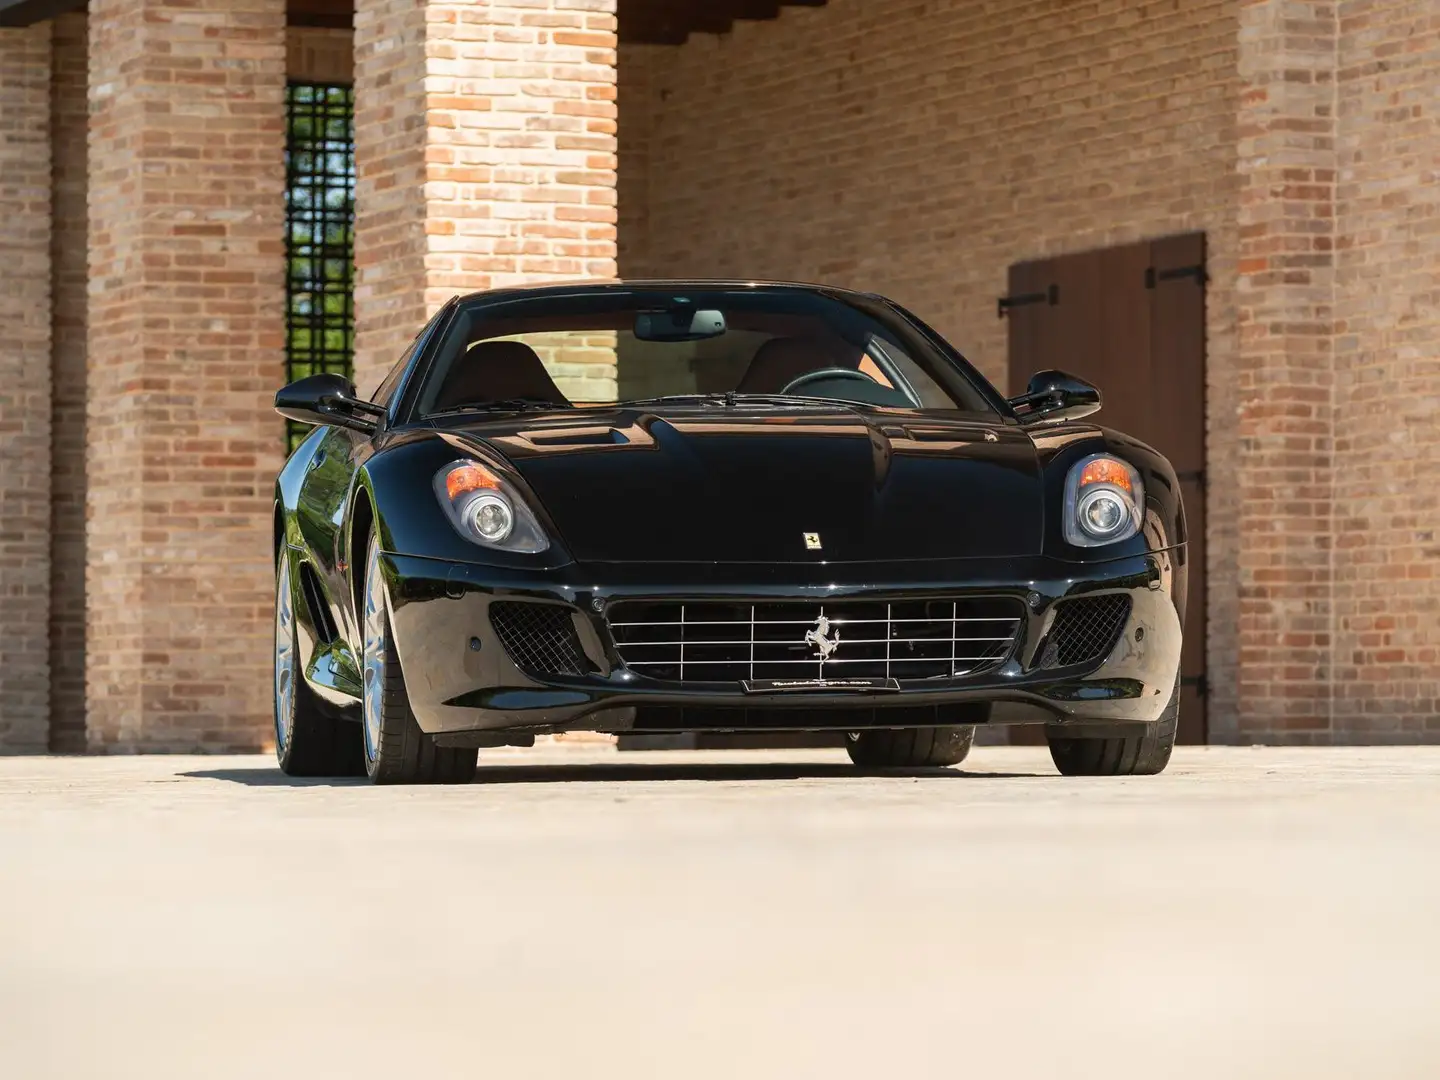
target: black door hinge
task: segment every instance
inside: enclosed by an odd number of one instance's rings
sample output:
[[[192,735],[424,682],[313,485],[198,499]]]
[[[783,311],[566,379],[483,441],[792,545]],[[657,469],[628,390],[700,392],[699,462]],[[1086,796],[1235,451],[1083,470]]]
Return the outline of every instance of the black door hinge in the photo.
[[[1195,688],[1198,695],[1203,697],[1208,695],[1208,681],[1204,674],[1192,676],[1185,676],[1180,679],[1181,686],[1190,686]]]
[[[997,302],[997,317],[1003,319],[1010,308],[1039,303],[1047,303],[1051,306],[1057,305],[1059,294],[1058,286],[1051,284],[1046,291],[999,298]]]
[[[1145,272],[1145,288],[1154,289],[1158,282],[1176,280],[1191,277],[1195,278],[1197,283],[1203,287],[1209,280],[1204,264],[1198,264],[1190,266],[1157,271],[1154,267],[1147,268]]]
[[[1204,469],[1176,473],[1176,478],[1178,482],[1194,482],[1204,487],[1206,480],[1206,473]]]

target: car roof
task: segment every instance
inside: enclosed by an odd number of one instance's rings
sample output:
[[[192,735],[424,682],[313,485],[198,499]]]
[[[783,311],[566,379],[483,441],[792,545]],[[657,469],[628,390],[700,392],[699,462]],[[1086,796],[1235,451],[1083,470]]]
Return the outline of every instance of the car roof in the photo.
[[[458,295],[459,302],[537,297],[549,294],[573,294],[579,292],[622,292],[635,289],[657,291],[749,288],[808,292],[833,296],[860,296],[872,299],[884,299],[879,294],[814,283],[765,280],[761,279],[629,278],[597,279],[593,278],[539,282],[480,291]]]

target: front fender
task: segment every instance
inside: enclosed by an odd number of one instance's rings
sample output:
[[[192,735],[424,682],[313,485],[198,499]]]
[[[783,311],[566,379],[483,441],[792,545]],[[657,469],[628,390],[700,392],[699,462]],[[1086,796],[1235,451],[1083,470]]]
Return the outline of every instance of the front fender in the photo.
[[[1047,555],[1073,562],[1096,563],[1137,556],[1170,553],[1164,563],[1173,575],[1172,590],[1182,624],[1185,617],[1188,594],[1188,532],[1179,482],[1171,463],[1155,449],[1120,432],[1081,422],[1037,429],[1031,433],[1045,477],[1046,520],[1044,550]],[[1099,547],[1078,547],[1065,541],[1062,515],[1065,483],[1071,468],[1082,459],[1096,453],[1111,454],[1131,463],[1140,473],[1145,491],[1144,518],[1140,532],[1126,541]]]
[[[1065,424],[1031,433],[1045,477],[1046,521],[1044,550],[1047,555],[1079,562],[1104,561],[1167,550],[1187,544],[1185,516],[1176,473],[1167,459],[1152,447],[1116,431],[1083,424]],[[1108,453],[1131,463],[1140,472],[1145,490],[1144,522],[1140,533],[1128,540],[1100,547],[1077,547],[1065,541],[1062,516],[1065,482],[1072,467],[1082,459],[1095,453]]]

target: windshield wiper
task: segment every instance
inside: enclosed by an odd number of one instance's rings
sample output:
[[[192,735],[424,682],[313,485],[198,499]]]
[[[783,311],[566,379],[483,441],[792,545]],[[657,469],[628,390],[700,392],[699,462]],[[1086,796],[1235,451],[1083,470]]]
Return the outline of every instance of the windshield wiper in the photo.
[[[721,393],[696,393],[665,395],[617,402],[616,408],[627,408],[666,404],[680,404],[692,402],[704,405],[731,407],[749,403],[788,405],[808,405],[831,406],[842,403],[835,399],[797,395],[744,393],[730,391]]]
[[[433,412],[428,415],[433,417],[466,412],[519,412],[537,410],[566,410],[574,407],[559,402],[542,399],[519,397],[485,402],[469,403]]]

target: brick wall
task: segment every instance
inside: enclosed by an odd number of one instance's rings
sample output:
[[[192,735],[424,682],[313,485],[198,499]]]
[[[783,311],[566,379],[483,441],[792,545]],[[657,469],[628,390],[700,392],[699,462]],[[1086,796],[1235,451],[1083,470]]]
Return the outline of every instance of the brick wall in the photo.
[[[259,747],[270,739],[272,615],[271,512],[273,481],[282,456],[281,424],[270,408],[283,371],[283,101],[286,57],[284,0],[235,0],[198,7],[184,0],[92,0],[90,7],[90,285],[88,421],[87,687],[90,748],[235,749]]]
[[[0,29],[0,259],[6,285],[0,292],[0,607],[6,623],[0,637],[0,752],[42,752],[47,748],[49,714],[50,376],[50,155],[48,125],[51,27],[44,25],[23,29]]]
[[[356,380],[363,393],[374,389],[429,315],[456,293],[538,279],[612,276],[615,272],[615,0],[528,0],[482,5],[404,0],[359,0],[355,20],[357,201]]]
[[[355,381],[362,394],[370,395],[429,316],[426,283],[426,157],[427,125],[419,120],[426,115],[426,7],[414,0],[357,0],[354,37],[356,161],[355,310]]]
[[[1011,263],[1194,229],[1208,232],[1212,281],[1208,303],[1208,433],[1210,476],[1233,476],[1238,463],[1236,357],[1238,0],[1014,0],[1010,3],[831,0],[823,9],[785,9],[776,22],[738,23],[730,36],[694,35],[683,47],[625,46],[620,60],[622,269],[627,276],[677,274],[815,279],[888,293],[932,322],[1002,387],[1006,379],[1006,328],[993,309]],[[1209,499],[1209,656],[1211,735],[1221,741],[1236,737],[1238,489],[1218,482]]]
[[[1241,492],[1239,575],[1241,610],[1238,697],[1247,739],[1268,742],[1328,741],[1331,722],[1332,661],[1330,555],[1332,535],[1333,335],[1335,192],[1335,4],[1326,0],[1252,0],[1241,7],[1241,34],[1248,45],[1241,57],[1242,90],[1239,136],[1241,241],[1239,269],[1239,435],[1244,447],[1236,478]]]
[[[1336,339],[1334,620],[1334,739],[1440,741],[1440,422],[1440,131],[1440,15],[1433,0],[1350,0],[1340,6],[1338,110],[1339,251],[1335,305]]]
[[[86,196],[88,107],[87,92],[87,23],[84,14],[67,14],[54,19],[52,34],[51,132],[53,163],[52,291],[53,295],[52,344],[53,395],[50,660],[51,676],[50,748],[57,752],[79,752],[85,749],[85,613],[86,397],[87,223]]]

